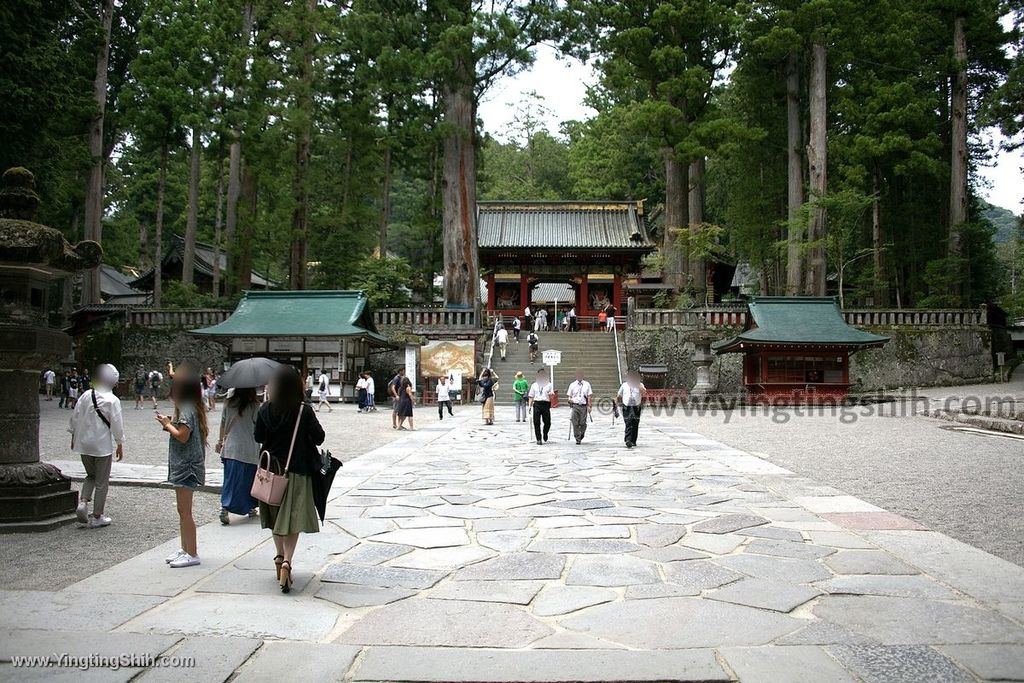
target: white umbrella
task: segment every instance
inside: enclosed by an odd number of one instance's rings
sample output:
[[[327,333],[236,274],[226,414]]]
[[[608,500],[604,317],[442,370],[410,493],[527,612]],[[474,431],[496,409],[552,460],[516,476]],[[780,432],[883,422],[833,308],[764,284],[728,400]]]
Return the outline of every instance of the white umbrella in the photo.
[[[277,371],[281,364],[271,359],[259,357],[241,360],[233,364],[218,380],[218,386],[228,388],[255,388],[268,384]]]

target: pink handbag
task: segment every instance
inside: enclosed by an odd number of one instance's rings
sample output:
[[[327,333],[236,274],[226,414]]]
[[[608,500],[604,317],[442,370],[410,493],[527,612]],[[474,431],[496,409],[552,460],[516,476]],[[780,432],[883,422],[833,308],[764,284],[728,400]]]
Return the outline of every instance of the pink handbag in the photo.
[[[271,457],[269,451],[262,451],[252,487],[251,492],[252,497],[271,506],[280,506],[283,500],[288,483],[287,472],[294,448],[300,421],[305,404],[301,404],[296,420],[286,462],[284,466],[284,472],[276,473],[270,469],[274,461]],[[266,460],[266,467],[264,467],[264,456]]]

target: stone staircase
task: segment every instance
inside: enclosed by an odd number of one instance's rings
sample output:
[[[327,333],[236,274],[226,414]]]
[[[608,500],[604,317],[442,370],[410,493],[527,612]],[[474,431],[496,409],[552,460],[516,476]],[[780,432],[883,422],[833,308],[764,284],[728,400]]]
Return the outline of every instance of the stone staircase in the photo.
[[[561,361],[554,371],[555,386],[559,393],[560,401],[564,403],[566,390],[574,379],[576,369],[582,368],[586,379],[592,384],[596,398],[614,396],[619,386],[615,341],[610,333],[585,331],[569,332],[539,332],[540,352],[535,363],[530,364],[525,333],[518,344],[510,339],[506,361],[502,361],[496,347],[492,367],[499,374],[500,385],[496,400],[498,405],[511,405],[513,401],[512,385],[516,371],[522,371],[526,379],[532,383],[536,373],[542,366],[542,351],[553,349],[561,351]],[[624,341],[620,333],[619,344],[623,345]]]

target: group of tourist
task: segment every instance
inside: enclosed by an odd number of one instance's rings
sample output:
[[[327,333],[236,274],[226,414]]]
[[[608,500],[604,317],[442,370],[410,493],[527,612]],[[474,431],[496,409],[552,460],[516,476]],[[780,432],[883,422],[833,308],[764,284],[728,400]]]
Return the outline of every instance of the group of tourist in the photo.
[[[220,521],[229,525],[230,515],[259,516],[263,527],[272,531],[276,552],[273,561],[281,592],[289,593],[292,583],[292,562],[300,533],[317,533],[327,488],[321,479],[330,471],[329,455],[320,451],[326,435],[305,398],[303,381],[296,368],[281,365],[267,389],[268,401],[260,402],[256,387],[230,389],[222,412],[215,448],[224,465]],[[156,412],[155,420],[168,435],[168,481],[174,489],[179,520],[180,549],[166,558],[166,564],[175,569],[200,565],[193,505],[193,493],[205,484],[205,459],[211,431],[208,420],[209,392],[217,378],[210,368],[205,372],[183,363],[176,370],[169,365],[171,414]],[[79,396],[70,420],[71,450],[80,455],[86,474],[75,515],[86,528],[106,527],[113,521],[104,513],[112,462],[124,458],[124,424],[121,404],[113,390],[120,378],[116,367],[105,363],[98,368],[94,385]],[[271,502],[256,499],[263,490],[256,484],[262,472],[283,473],[284,496]]]
[[[53,401],[55,393],[60,392],[58,407],[64,409],[73,409],[81,395],[92,387],[92,381],[88,369],[79,372],[77,368],[66,369],[58,373],[49,367],[41,375],[41,380],[45,401]]]
[[[140,410],[147,397],[151,400],[154,408],[158,408],[158,403],[159,393],[165,376],[158,370],[147,370],[144,365],[140,364],[136,370],[133,385],[135,401],[135,409]]]
[[[534,436],[538,446],[548,442],[551,423],[551,404],[555,389],[549,378],[548,370],[543,368],[537,371],[536,380],[531,384],[524,377],[523,372],[517,372],[512,386],[515,405],[516,422],[528,422],[528,415],[532,414]],[[646,392],[639,373],[629,370],[616,395],[614,406],[615,415],[621,409],[625,427],[625,444],[629,449],[636,446],[641,411]],[[570,431],[577,444],[581,444],[586,434],[588,421],[592,421],[594,394],[592,386],[585,378],[582,370],[576,370],[574,381],[568,387],[566,395],[570,408]],[[493,399],[492,395],[490,411],[485,401],[483,410],[485,424],[493,424]]]

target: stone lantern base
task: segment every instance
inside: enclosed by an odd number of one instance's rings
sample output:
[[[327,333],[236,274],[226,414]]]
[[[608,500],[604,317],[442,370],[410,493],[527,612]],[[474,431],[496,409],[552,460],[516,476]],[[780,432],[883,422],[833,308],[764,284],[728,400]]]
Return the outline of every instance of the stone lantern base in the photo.
[[[74,511],[78,501],[78,492],[71,489],[72,483],[53,465],[43,462],[0,466],[0,533],[45,531],[76,521]]]
[[[8,531],[43,531],[75,521],[75,508],[78,504],[78,492],[72,489],[72,481],[52,465],[39,461],[39,374],[36,370],[8,369],[0,369],[0,448],[0,533]],[[47,354],[64,349],[69,345],[68,337],[57,332],[24,326],[0,326],[0,340],[15,348],[30,344],[36,349],[43,348]],[[5,352],[0,354],[0,365],[11,365],[11,357]],[[19,356],[34,361],[29,351]]]

